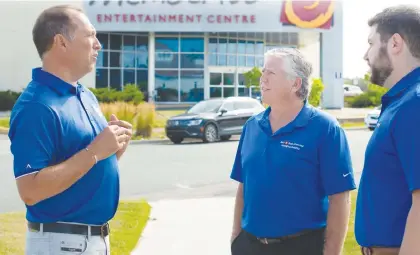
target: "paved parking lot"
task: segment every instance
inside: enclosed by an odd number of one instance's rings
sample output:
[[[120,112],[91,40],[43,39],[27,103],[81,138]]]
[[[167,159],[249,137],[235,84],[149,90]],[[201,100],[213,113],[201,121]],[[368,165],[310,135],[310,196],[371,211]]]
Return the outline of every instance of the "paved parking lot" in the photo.
[[[121,174],[121,192],[122,198],[144,197],[151,201],[163,198],[180,198],[227,196],[234,196],[236,184],[229,179],[231,168],[238,143],[237,138],[231,141],[209,144],[204,144],[200,142],[191,142],[179,145],[174,145],[169,142],[154,144],[132,144],[120,162]],[[0,185],[1,189],[0,198],[0,213],[10,211],[20,210],[24,208],[19,199],[12,172],[12,157],[9,151],[9,142],[6,136],[0,136]],[[347,132],[352,153],[354,167],[357,180],[363,167],[364,151],[371,132],[366,130],[353,130]]]

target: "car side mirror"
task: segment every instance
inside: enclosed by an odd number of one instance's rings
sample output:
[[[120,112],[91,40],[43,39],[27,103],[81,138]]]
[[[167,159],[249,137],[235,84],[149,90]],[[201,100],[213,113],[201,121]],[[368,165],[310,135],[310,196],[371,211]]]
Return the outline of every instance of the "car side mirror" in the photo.
[[[220,111],[220,115],[222,115],[226,113],[228,111],[226,109],[222,108]]]

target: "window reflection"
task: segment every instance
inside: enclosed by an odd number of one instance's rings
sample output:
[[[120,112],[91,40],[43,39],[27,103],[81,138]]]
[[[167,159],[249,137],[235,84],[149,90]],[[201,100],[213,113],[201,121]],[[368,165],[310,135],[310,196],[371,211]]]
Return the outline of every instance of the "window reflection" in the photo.
[[[108,60],[109,52],[99,51],[98,54],[96,65],[98,68],[103,67],[108,67]]]
[[[185,54],[181,54],[181,68],[196,68],[194,69],[201,68],[199,69],[204,68],[204,54],[193,54],[183,53]]]
[[[96,88],[108,88],[108,69],[97,69],[96,72]]]
[[[110,52],[110,67],[121,67],[121,53],[119,52]]]
[[[126,51],[135,51],[136,46],[135,43],[135,36],[124,36],[123,41],[123,50]]]
[[[204,71],[199,70],[201,71],[181,71],[181,80],[180,87],[181,101],[186,102],[196,102],[200,101],[204,99]]]
[[[137,85],[142,92],[144,93],[148,91],[148,71],[146,70],[137,70]]]
[[[156,62],[155,67],[158,68],[168,68],[166,69],[174,68],[178,68],[178,55],[177,53],[159,52],[160,53],[156,53],[155,58]]]
[[[110,34],[110,49],[113,50],[121,50],[122,46],[122,35],[118,34]]]
[[[181,52],[200,52],[198,53],[204,52],[204,39],[202,38],[181,38]]]
[[[178,42],[179,42],[178,38],[156,38],[156,52],[177,52],[179,51]]]
[[[110,88],[113,89],[120,91],[121,89],[121,69],[113,69],[111,70],[110,71]]]
[[[124,63],[124,67],[134,68],[136,66],[135,61],[136,61],[136,57],[134,52],[125,52],[124,55],[123,59]]]
[[[109,49],[108,34],[97,34],[97,38],[99,41],[101,45],[102,50],[106,50]]]
[[[160,102],[178,102],[178,71],[176,70],[172,71],[166,70],[156,70],[155,73],[155,87],[157,92],[157,96],[156,100]]]
[[[210,87],[210,98],[218,98],[222,97],[222,88],[218,87]]]
[[[124,76],[123,74],[124,79],[123,80],[123,84],[124,86],[130,84],[135,84],[135,71],[133,70],[124,70]]]

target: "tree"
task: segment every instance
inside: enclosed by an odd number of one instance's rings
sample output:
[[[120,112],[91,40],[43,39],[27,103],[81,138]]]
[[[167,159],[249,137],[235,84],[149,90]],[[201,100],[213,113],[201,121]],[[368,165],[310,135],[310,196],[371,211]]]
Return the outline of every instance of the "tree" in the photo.
[[[312,79],[312,84],[308,100],[310,102],[308,103],[315,107],[316,107],[320,106],[322,93],[325,87],[321,79],[319,78],[316,78]]]
[[[261,70],[257,67],[253,67],[250,71],[246,72],[243,74],[245,79],[245,86],[248,88],[252,86],[257,86],[255,87],[259,88],[259,81],[262,74]]]

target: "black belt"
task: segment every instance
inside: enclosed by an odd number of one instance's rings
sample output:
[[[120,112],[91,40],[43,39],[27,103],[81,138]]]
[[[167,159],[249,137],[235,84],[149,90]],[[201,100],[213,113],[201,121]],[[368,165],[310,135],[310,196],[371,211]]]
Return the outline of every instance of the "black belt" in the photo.
[[[314,229],[306,230],[293,234],[285,236],[273,238],[263,238],[255,236],[252,234],[248,232],[244,231],[248,237],[252,238],[250,239],[255,239],[264,244],[268,244],[281,243],[286,241],[287,240],[293,239],[299,237],[312,233],[319,232],[324,232],[325,228],[322,228],[318,229]]]
[[[93,236],[100,236],[105,237],[109,235],[110,231],[109,224],[107,223],[103,225],[99,226],[93,226],[83,225],[64,223],[43,223],[43,232],[61,233],[65,234],[69,234],[88,235],[89,233],[89,226],[90,228],[90,234]],[[41,223],[36,223],[28,222],[28,228],[39,232],[41,229]]]

